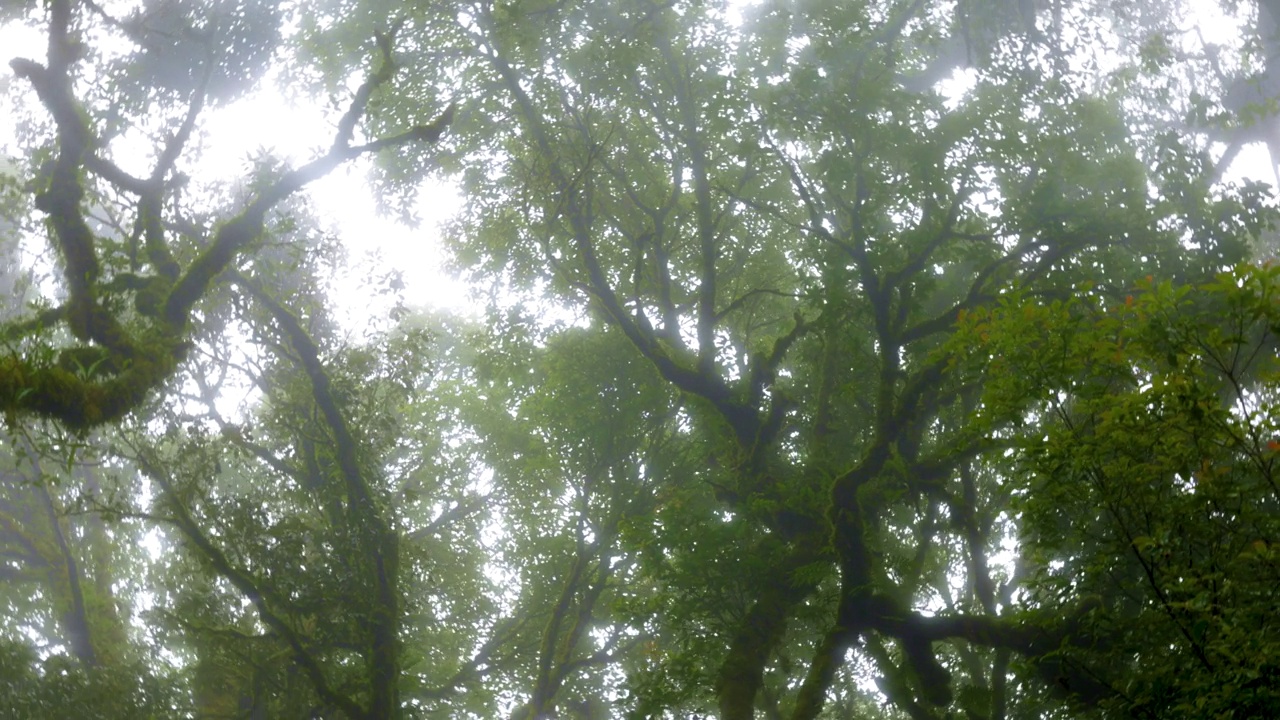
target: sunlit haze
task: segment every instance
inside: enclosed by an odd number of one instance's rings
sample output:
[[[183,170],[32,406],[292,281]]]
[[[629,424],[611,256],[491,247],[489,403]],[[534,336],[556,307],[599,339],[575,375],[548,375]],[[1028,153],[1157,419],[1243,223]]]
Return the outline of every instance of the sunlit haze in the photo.
[[[350,251],[353,267],[367,264],[403,273],[403,299],[407,306],[467,311],[470,299],[466,287],[442,267],[445,260],[437,225],[456,210],[462,200],[449,185],[432,185],[422,188],[416,210],[420,223],[414,228],[380,212],[366,182],[370,160],[363,158],[344,165],[305,189],[321,219],[332,227]],[[204,113],[201,129],[205,134],[193,174],[205,183],[234,183],[244,178],[251,167],[250,158],[265,150],[297,167],[322,153],[333,141],[335,115],[318,103],[312,107],[294,106],[276,86],[276,77],[267,77],[258,90],[227,107]],[[353,329],[366,323],[369,304],[363,296],[371,290],[363,285],[364,277],[351,273],[335,280],[341,290],[335,298],[340,319]],[[21,56],[41,58],[46,48],[39,30],[11,25],[0,29],[0,53],[7,58]],[[0,151],[15,152],[12,115],[5,111],[0,118]],[[12,86],[13,77],[6,68],[0,75],[0,91]],[[34,101],[34,94],[25,88],[17,97]],[[128,144],[117,142],[117,151],[128,152]],[[151,148],[139,146],[138,153],[148,153]]]

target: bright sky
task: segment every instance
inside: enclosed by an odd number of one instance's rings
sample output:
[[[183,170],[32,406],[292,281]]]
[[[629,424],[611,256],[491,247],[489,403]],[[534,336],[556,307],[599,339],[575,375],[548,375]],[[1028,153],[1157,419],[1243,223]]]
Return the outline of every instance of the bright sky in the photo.
[[[444,259],[437,226],[461,207],[461,199],[454,188],[439,185],[422,189],[416,210],[423,223],[414,230],[389,217],[380,217],[366,179],[371,163],[363,158],[338,169],[325,178],[308,186],[307,191],[320,215],[333,226],[352,253],[378,252],[384,265],[404,273],[406,303],[463,311],[467,304],[467,287],[442,271]],[[208,117],[209,147],[216,150],[200,162],[201,171],[225,180],[244,177],[250,165],[248,159],[258,148],[267,148],[298,166],[322,153],[332,143],[334,128],[317,108],[293,107],[280,93],[267,89]],[[337,299],[356,313],[364,306],[359,298],[344,296]],[[353,278],[347,290],[358,295],[358,278]]]

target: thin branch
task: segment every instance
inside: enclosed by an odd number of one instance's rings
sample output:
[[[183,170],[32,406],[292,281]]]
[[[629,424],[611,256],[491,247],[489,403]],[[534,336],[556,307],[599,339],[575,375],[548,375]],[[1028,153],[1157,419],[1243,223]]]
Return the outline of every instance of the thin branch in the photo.
[[[353,718],[365,716],[363,710],[355,701],[331,688],[318,660],[306,649],[303,637],[280,615],[275,612],[265,590],[246,572],[234,566],[224,552],[204,533],[180,499],[178,494],[158,464],[147,452],[140,452],[136,458],[141,469],[158,484],[165,495],[174,514],[172,519],[175,525],[210,563],[218,574],[225,578],[254,605],[262,622],[280,635],[290,647],[295,660],[307,675],[320,698]]]
[[[348,518],[364,536],[363,551],[373,565],[374,606],[368,619],[372,655],[369,659],[372,703],[369,715],[374,718],[389,717],[397,705],[399,667],[398,654],[399,614],[396,569],[398,565],[398,539],[386,520],[379,512],[371,489],[358,461],[358,445],[348,426],[320,357],[318,347],[295,316],[251,280],[234,272],[233,279],[244,286],[257,301],[267,308],[291,342],[310,381],[314,399],[333,437],[335,455],[346,485]]]

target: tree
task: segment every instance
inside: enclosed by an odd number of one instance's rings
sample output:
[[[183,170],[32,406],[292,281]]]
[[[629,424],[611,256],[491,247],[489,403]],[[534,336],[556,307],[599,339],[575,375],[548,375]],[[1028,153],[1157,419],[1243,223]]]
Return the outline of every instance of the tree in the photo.
[[[266,69],[252,59],[269,54],[276,36],[252,22],[280,23],[279,12],[270,9],[260,18],[257,5],[214,6],[205,17],[186,16],[179,4],[162,2],[125,20],[104,16],[98,25],[140,45],[136,60],[122,69],[134,69],[155,84],[130,84],[131,78],[106,76],[96,91],[123,95],[111,111],[117,115],[134,107],[148,111],[146,92],[174,93],[176,97],[162,105],[173,130],[159,146],[156,162],[145,178],[126,173],[112,158],[110,140],[120,129],[107,125],[105,137],[93,125],[76,93],[76,67],[88,49],[81,36],[96,7],[67,2],[51,3],[47,14],[48,56],[45,63],[18,57],[9,63],[16,77],[29,82],[55,125],[31,185],[34,207],[46,216],[51,246],[57,253],[67,299],[8,326],[10,341],[35,340],[55,329],[65,329],[73,339],[65,348],[44,339],[52,353],[6,355],[0,388],[6,414],[27,413],[56,419],[72,429],[88,429],[124,416],[169,378],[189,348],[193,312],[217,278],[261,239],[269,212],[285,199],[341,163],[361,155],[414,142],[438,140],[452,116],[447,110],[430,125],[414,125],[396,135],[353,146],[355,130],[375,89],[393,79],[392,36],[381,36],[377,67],[355,94],[328,152],[299,169],[273,172],[268,167],[245,207],[223,219],[206,242],[203,228],[183,222],[181,204],[171,220],[165,214],[180,185],[176,169],[203,108]],[[117,194],[130,219],[115,217],[121,237],[100,237],[87,221],[85,172],[98,184],[94,195]],[[198,40],[209,33],[222,35],[208,57],[193,57],[191,69],[176,70],[164,48],[177,37]],[[219,28],[219,9],[234,22]]]
[[[739,35],[728,31],[711,5],[671,7],[640,3],[620,6],[473,6],[459,16],[419,20],[454,24],[491,119],[469,135],[460,122],[457,145],[504,164],[467,186],[474,210],[457,224],[461,252],[490,273],[545,279],[586,304],[594,325],[616,328],[680,394],[704,455],[696,475],[713,502],[678,524],[706,527],[718,512],[731,511],[736,531],[704,550],[706,534],[664,540],[671,551],[728,563],[747,583],[714,603],[737,610],[718,627],[692,607],[674,607],[675,622],[719,638],[703,659],[715,675],[673,679],[713,688],[721,717],[751,717],[766,692],[766,668],[791,640],[809,660],[802,685],[782,702],[797,718],[817,715],[848,649],[858,644],[881,665],[886,693],[911,713],[952,703],[951,673],[932,644],[952,638],[1036,655],[1035,633],[997,613],[996,584],[985,572],[999,498],[977,496],[973,465],[996,444],[968,429],[963,417],[979,386],[951,382],[938,348],[958,314],[987,305],[1010,286],[1047,294],[1065,293],[1085,278],[1120,288],[1126,260],[1140,255],[1177,275],[1199,272],[1183,263],[1175,227],[1198,231],[1199,216],[1146,200],[1147,173],[1110,100],[1075,89],[1054,65],[992,56],[969,102],[950,112],[937,95],[911,92],[898,83],[898,70],[940,26],[918,5],[887,8],[876,23],[870,7],[761,8]],[[917,610],[950,575],[969,571],[969,586],[954,615],[931,619]],[[1231,239],[1199,228],[1202,268],[1231,260]],[[610,28],[632,40],[625,44],[583,36],[581,27]],[[973,662],[962,689],[984,689],[990,671]],[[936,548],[949,535],[970,555],[968,561]],[[994,210],[975,200],[981,192],[996,197]]]
[[[1002,686],[1009,650],[1035,661],[1073,633],[1084,606],[1046,627],[1017,612],[988,556],[1019,525],[1010,522],[997,459],[1008,439],[980,434],[968,419],[985,381],[954,379],[944,342],[958,316],[990,305],[1009,290],[1065,298],[1086,280],[1114,296],[1140,271],[1193,280],[1244,257],[1243,241],[1269,222],[1256,187],[1222,197],[1205,193],[1203,156],[1174,136],[1131,134],[1120,106],[1124,88],[1096,90],[1074,82],[1071,63],[1088,61],[1094,51],[1063,33],[1061,13],[1012,27],[996,25],[983,37],[961,36],[966,22],[992,16],[965,5],[952,17],[919,5],[761,6],[740,30],[730,30],[715,4],[477,5],[412,16],[468,60],[472,112],[459,120],[453,146],[489,169],[466,176],[470,209],[454,226],[461,259],[498,282],[533,288],[542,283],[586,310],[588,327],[620,332],[682,398],[687,441],[703,450],[681,490],[701,489],[702,505],[671,523],[658,510],[659,547],[697,567],[671,595],[714,595],[709,605],[732,609],[727,618],[708,617],[697,600],[671,606],[666,620],[689,634],[715,637],[689,664],[715,672],[665,670],[667,687],[647,688],[633,708],[668,707],[674,697],[696,703],[711,690],[722,717],[751,717],[758,709],[810,718],[819,714],[850,648],[876,662],[883,692],[908,713],[926,717],[957,701],[973,712],[1002,714],[1018,693]],[[965,39],[980,70],[976,85],[955,109],[908,79],[932,68],[929,48],[947,36]],[[796,653],[808,667],[770,687],[768,669]],[[738,584],[701,588],[715,563],[729,563]],[[726,511],[731,531],[709,536]],[[1146,189],[1153,181],[1169,190],[1153,200]],[[666,662],[683,663],[684,648],[672,648]],[[950,588],[954,577],[966,578],[958,598]],[[951,612],[930,616],[920,611],[931,604]],[[684,536],[668,526],[700,528]],[[367,19],[355,13],[343,29]]]
[[[140,409],[154,391],[169,383],[198,338],[192,320],[217,320],[217,306],[198,308],[218,287],[233,279],[267,316],[279,335],[263,338],[295,366],[309,391],[312,440],[325,446],[324,465],[301,483],[328,502],[330,538],[312,543],[313,551],[329,545],[335,563],[319,575],[336,575],[347,631],[316,642],[314,609],[307,613],[305,594],[265,581],[281,558],[272,556],[256,571],[254,551],[230,547],[218,537],[230,526],[268,535],[283,533],[287,548],[307,544],[306,528],[247,505],[247,495],[226,503],[199,491],[206,477],[220,473],[218,448],[205,440],[205,429],[172,416],[161,446],[147,440],[132,442],[138,469],[159,486],[165,503],[160,519],[174,526],[212,575],[252,604],[259,622],[310,682],[315,705],[353,717],[382,718],[400,714],[400,550],[376,467],[362,459],[370,444],[350,429],[351,408],[336,393],[333,375],[321,361],[319,345],[305,323],[262,287],[263,258],[249,271],[235,268],[270,233],[269,214],[309,182],[350,158],[414,142],[435,142],[450,121],[448,109],[433,122],[359,145],[352,142],[374,89],[393,80],[393,34],[380,35],[375,66],[340,119],[332,149],[297,170],[264,166],[244,206],[210,228],[191,221],[181,199],[178,166],[204,106],[225,100],[263,71],[277,39],[281,15],[272,4],[218,4],[200,8],[158,2],[126,18],[114,18],[96,5],[56,1],[45,11],[49,53],[44,63],[21,57],[9,63],[16,76],[30,83],[54,125],[30,185],[35,209],[45,215],[50,245],[56,251],[65,298],[5,324],[9,348],[0,363],[0,401],[12,422],[20,415],[48,418],[81,433]],[[156,107],[169,123],[152,169],[144,178],[127,172],[112,158],[112,136]],[[132,60],[86,80],[78,65],[91,51],[82,34],[91,28],[136,43]],[[211,694],[197,694],[204,713],[225,705],[216,696],[225,680],[213,666],[197,664],[197,672],[212,667]],[[94,230],[85,200],[99,202],[118,233]],[[334,680],[335,666],[349,666],[348,651],[363,662],[356,680]],[[76,92],[104,97],[95,119]],[[204,46],[205,55],[179,56],[178,40]],[[257,458],[269,466],[275,455],[262,451]],[[279,462],[270,469],[288,474],[293,468]],[[167,456],[165,445],[183,452],[179,457]]]
[[[14,60],[42,110],[29,132],[19,229],[42,219],[61,274],[26,315],[6,318],[0,396],[12,426],[32,436],[30,456],[76,468],[97,458],[122,470],[109,493],[74,478],[67,490],[102,525],[165,530],[166,550],[134,569],[86,539],[102,573],[154,577],[156,632],[124,653],[177,658],[140,664],[130,705],[212,717],[757,717],[1032,717],[1266,715],[1276,701],[1271,457],[1275,270],[1242,264],[1276,219],[1270,187],[1218,183],[1234,152],[1199,132],[1212,113],[1237,113],[1228,78],[1267,57],[1264,9],[1242,5],[1260,42],[1227,49],[1180,41],[1172,2],[1102,10],[1092,2],[819,2],[732,7],[716,2],[394,3],[320,2],[289,22],[272,2],[150,3],[129,14],[65,0],[36,11],[50,42],[46,61]],[[482,322],[406,311],[354,337],[331,319],[325,281],[340,251],[299,195],[311,178],[360,155],[377,155],[376,187],[388,209],[405,211],[422,178],[457,176],[468,203],[447,231],[458,264],[492,298]],[[229,103],[273,65],[344,105],[330,151],[294,170],[264,155],[240,202],[178,174],[206,107]],[[117,132],[166,124],[145,178],[112,154]],[[15,643],[16,690],[43,699],[51,678]],[[1189,92],[1173,63],[1221,80],[1217,97]],[[110,682],[78,653],[86,688]],[[46,532],[71,523],[55,501]],[[117,54],[97,38],[111,36],[137,49]],[[61,615],[74,593],[46,593]],[[367,78],[347,103],[352,72]]]
[[[1074,689],[1129,717],[1265,717],[1277,710],[1276,637],[1265,631],[1275,579],[1276,429],[1276,267],[1244,266],[1196,287],[1143,279],[1120,303],[1087,294],[1050,304],[1014,297],[991,312],[975,312],[955,340],[982,363],[1001,366],[986,385],[983,416],[1019,423],[1012,457],[1029,568],[1027,587],[1040,603],[1055,604],[1068,597],[1092,599],[1077,641],[1058,648],[1060,681],[1082,683]]]

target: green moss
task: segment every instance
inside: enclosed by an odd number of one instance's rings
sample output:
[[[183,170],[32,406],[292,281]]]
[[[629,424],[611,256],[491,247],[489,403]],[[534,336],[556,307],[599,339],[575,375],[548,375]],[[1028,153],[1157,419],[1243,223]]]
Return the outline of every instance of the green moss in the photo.
[[[78,346],[71,348],[67,348],[59,353],[57,364],[61,369],[74,373],[81,377],[91,378],[117,374],[120,370],[119,364],[106,349],[100,346]]]

